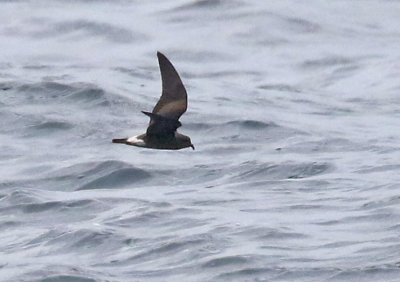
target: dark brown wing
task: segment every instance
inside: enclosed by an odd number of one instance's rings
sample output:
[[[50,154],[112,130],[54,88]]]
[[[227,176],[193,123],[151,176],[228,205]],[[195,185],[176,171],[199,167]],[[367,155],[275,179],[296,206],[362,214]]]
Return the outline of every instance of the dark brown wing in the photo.
[[[151,120],[147,129],[146,134],[149,136],[155,136],[153,135],[168,137],[173,137],[177,128],[181,126],[181,124],[178,120],[169,118],[156,114],[142,111],[143,113],[151,118]]]
[[[152,113],[156,114],[172,119],[178,120],[182,114],[186,111],[187,107],[187,94],[184,86],[177,72],[174,67],[168,59],[161,53],[157,52],[162,81],[162,94],[159,100],[153,109]]]

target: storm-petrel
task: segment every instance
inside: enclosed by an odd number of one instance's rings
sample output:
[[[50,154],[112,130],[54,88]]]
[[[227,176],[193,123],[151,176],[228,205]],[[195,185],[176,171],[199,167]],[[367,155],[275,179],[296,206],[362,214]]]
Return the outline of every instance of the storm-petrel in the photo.
[[[169,60],[162,53],[157,52],[162,82],[162,95],[151,113],[142,111],[146,115],[150,117],[150,122],[148,127],[146,133],[132,137],[112,140],[113,143],[121,143],[141,147],[159,149],[175,150],[190,147],[194,150],[194,147],[189,137],[177,132],[177,128],[181,126],[179,119],[182,114],[187,110],[187,94],[184,86],[176,70]]]

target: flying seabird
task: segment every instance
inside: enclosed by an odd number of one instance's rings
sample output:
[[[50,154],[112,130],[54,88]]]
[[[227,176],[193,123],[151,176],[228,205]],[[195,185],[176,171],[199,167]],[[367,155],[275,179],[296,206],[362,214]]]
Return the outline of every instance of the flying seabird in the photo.
[[[175,150],[190,147],[194,150],[194,147],[189,137],[177,132],[177,128],[181,126],[179,119],[182,114],[187,110],[187,94],[184,86],[176,70],[169,60],[162,53],[157,52],[162,82],[162,95],[151,113],[144,111],[141,112],[150,117],[150,121],[146,133],[132,137],[112,140],[113,143],[121,143],[145,148],[160,149]]]

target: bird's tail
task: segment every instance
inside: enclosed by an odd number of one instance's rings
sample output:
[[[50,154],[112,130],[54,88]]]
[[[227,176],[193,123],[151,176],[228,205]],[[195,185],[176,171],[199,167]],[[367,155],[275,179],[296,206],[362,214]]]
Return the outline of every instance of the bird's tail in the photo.
[[[113,138],[112,143],[119,143],[126,144],[128,138],[123,138],[121,139],[114,139]]]

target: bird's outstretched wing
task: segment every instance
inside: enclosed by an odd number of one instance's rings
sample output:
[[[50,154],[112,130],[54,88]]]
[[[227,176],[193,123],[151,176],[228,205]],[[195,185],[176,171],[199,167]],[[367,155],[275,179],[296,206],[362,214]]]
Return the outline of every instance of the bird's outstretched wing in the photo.
[[[184,86],[176,70],[169,60],[161,53],[157,52],[162,81],[162,95],[151,113],[147,112],[142,112],[151,118],[146,134],[149,136],[153,135],[162,136],[160,135],[173,136],[177,128],[181,126],[179,119],[182,114],[187,110],[187,94]]]
[[[161,53],[157,52],[162,81],[162,94],[159,100],[153,109],[152,113],[156,114],[172,119],[178,120],[182,114],[186,111],[187,107],[187,93],[185,88],[177,72],[174,67],[168,59]]]

